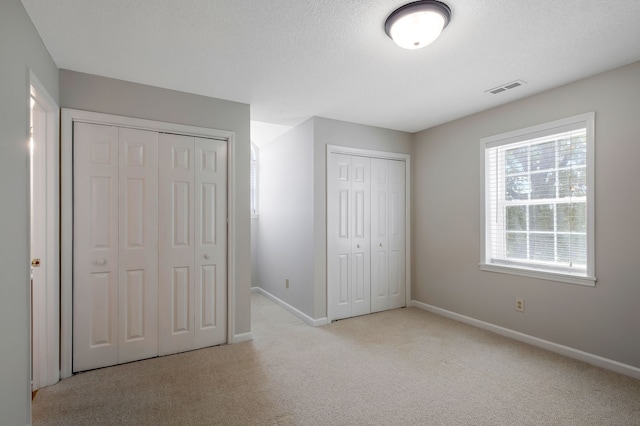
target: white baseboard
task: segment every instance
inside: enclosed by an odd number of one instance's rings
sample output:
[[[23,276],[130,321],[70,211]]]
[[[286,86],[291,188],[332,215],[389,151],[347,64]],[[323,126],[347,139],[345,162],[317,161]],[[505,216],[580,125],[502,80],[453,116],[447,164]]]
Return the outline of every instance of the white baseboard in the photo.
[[[250,332],[246,332],[248,333],[243,333],[234,335],[229,343],[233,344],[245,342],[253,340],[252,333]]]
[[[602,357],[576,349],[512,330],[453,312],[414,300],[409,305],[486,330],[526,343],[572,358],[631,377],[640,379],[640,368]]]
[[[263,289],[259,287],[252,287],[250,292],[256,292],[261,294],[278,304],[291,313],[306,323],[312,326],[320,326],[328,324],[328,320],[326,317],[317,319],[311,317],[294,307],[285,302],[272,294]]]

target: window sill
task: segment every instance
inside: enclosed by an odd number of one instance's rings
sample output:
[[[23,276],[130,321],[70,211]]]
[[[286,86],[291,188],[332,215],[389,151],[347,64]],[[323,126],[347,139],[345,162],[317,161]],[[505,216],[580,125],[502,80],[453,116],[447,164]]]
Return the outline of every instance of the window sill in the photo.
[[[480,269],[484,271],[514,275],[553,281],[586,286],[595,287],[596,277],[578,276],[573,275],[549,272],[497,265],[492,264],[480,263]]]

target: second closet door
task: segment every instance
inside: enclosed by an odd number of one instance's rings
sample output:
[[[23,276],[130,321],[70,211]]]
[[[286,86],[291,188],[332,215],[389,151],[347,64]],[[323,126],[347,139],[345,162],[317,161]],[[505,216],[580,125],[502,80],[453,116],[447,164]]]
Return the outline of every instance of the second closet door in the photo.
[[[226,339],[225,319],[226,315],[226,142],[169,134],[160,134],[159,149],[159,163],[160,173],[158,198],[159,208],[159,355],[168,354],[224,343]]]
[[[327,176],[327,270],[328,298],[330,321],[405,306],[406,264],[406,207],[405,181],[406,163],[402,161],[336,153],[328,155]]]
[[[370,265],[370,158],[360,157],[334,153],[329,157],[328,174],[327,202],[328,252],[328,281],[332,287],[329,300],[332,310],[332,319],[346,318],[370,313]]]
[[[371,262],[372,266],[371,279],[371,313],[405,306],[405,239],[405,162],[401,161],[380,159],[371,159]]]

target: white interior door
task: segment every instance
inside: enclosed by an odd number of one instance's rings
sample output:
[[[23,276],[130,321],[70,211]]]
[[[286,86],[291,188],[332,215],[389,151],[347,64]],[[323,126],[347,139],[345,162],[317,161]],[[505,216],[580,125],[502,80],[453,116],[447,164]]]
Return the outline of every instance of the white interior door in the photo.
[[[343,154],[331,154],[328,159],[327,172],[327,229],[328,233],[327,244],[327,279],[330,287],[328,291],[329,297],[329,311],[330,319],[338,319],[351,317],[351,275],[351,213],[351,184],[350,179],[351,157]]]
[[[226,343],[226,288],[227,216],[227,145],[225,141],[195,138],[195,239],[195,329],[195,347],[199,348]]]
[[[195,248],[194,233],[195,229],[194,194],[195,169],[194,164],[194,137],[168,134],[160,134],[158,155],[159,159],[159,190],[158,194],[159,230],[159,354],[162,355],[189,350],[195,348],[194,321],[194,262]]]
[[[385,159],[372,159],[372,207],[371,211],[372,245],[371,311],[374,312],[406,306],[405,297],[405,282],[406,278],[405,268],[406,256],[405,243],[406,239],[405,234],[405,162]]]
[[[74,130],[74,356],[73,370],[79,371],[220,344],[226,343],[227,284],[227,142],[223,141],[101,125],[76,123]]]
[[[389,222],[388,243],[388,257],[389,261],[388,268],[388,287],[389,299],[388,308],[393,309],[406,306],[406,202],[405,204],[406,190],[405,173],[406,165],[404,161],[388,160],[388,176],[389,180],[388,191],[389,206],[388,207]]]
[[[158,147],[158,132],[119,128],[119,134],[119,262],[118,309],[119,313],[118,364],[158,355]]]
[[[405,306],[406,282],[406,208],[405,180],[406,166],[404,161],[329,152],[327,163],[327,254],[328,314],[330,321]]]
[[[118,359],[118,165],[118,127],[81,123],[74,123],[74,159],[76,178],[74,182],[74,252],[73,275],[74,288],[73,301],[74,320],[73,335],[73,371],[81,371],[116,364]]]
[[[31,349],[32,361],[32,391],[58,382],[60,374],[60,318],[59,314],[60,292],[60,277],[59,262],[60,256],[59,217],[59,180],[58,107],[34,74],[30,73],[31,134],[30,165],[30,217],[30,235],[31,239],[30,250],[32,265],[31,309],[32,343]]]
[[[160,227],[159,256],[160,269],[159,308],[159,355],[220,344],[226,342],[226,308],[227,198],[227,142],[208,139],[166,134],[160,134],[159,147],[159,223]]]
[[[376,312],[389,309],[389,282],[388,278],[389,254],[389,198],[388,177],[389,171],[388,160],[382,159],[371,159],[372,181],[372,194],[371,223],[372,228],[371,247],[372,263],[371,286],[371,311]]]
[[[370,217],[370,205],[371,183],[370,179],[371,159],[366,157],[352,156],[350,172],[351,192],[350,202],[351,220],[351,281],[352,285],[351,298],[351,316],[363,315],[371,312],[370,297],[371,282]]]
[[[44,344],[47,340],[47,276],[46,272],[49,262],[46,249],[47,241],[47,216],[46,189],[47,166],[46,157],[47,153],[46,134],[46,111],[32,98],[31,118],[32,134],[31,142],[30,169],[31,197],[30,250],[32,262],[31,273],[32,347],[32,390],[36,390],[46,384],[47,360],[46,354],[47,349]]]
[[[370,313],[370,184],[370,158],[340,154],[331,154],[328,163],[327,209],[328,242],[328,281],[332,287],[329,291],[330,301],[331,319],[337,319]]]
[[[58,128],[58,107],[34,75],[30,74],[30,80],[32,141],[31,160],[31,258],[37,264],[39,258],[39,266],[32,269],[32,308],[31,312],[32,324],[32,390],[57,383],[60,376],[60,275],[59,196],[60,190]]]

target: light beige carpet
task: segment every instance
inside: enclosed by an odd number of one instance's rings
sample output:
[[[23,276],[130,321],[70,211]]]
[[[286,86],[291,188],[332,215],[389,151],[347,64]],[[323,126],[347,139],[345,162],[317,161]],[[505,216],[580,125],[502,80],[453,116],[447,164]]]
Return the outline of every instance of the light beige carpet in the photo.
[[[263,296],[252,294],[253,341],[158,358],[83,373],[39,391],[33,403],[33,425],[453,425],[640,425],[640,381],[582,363],[451,320],[413,308],[395,310],[337,322],[320,328],[309,327]]]

